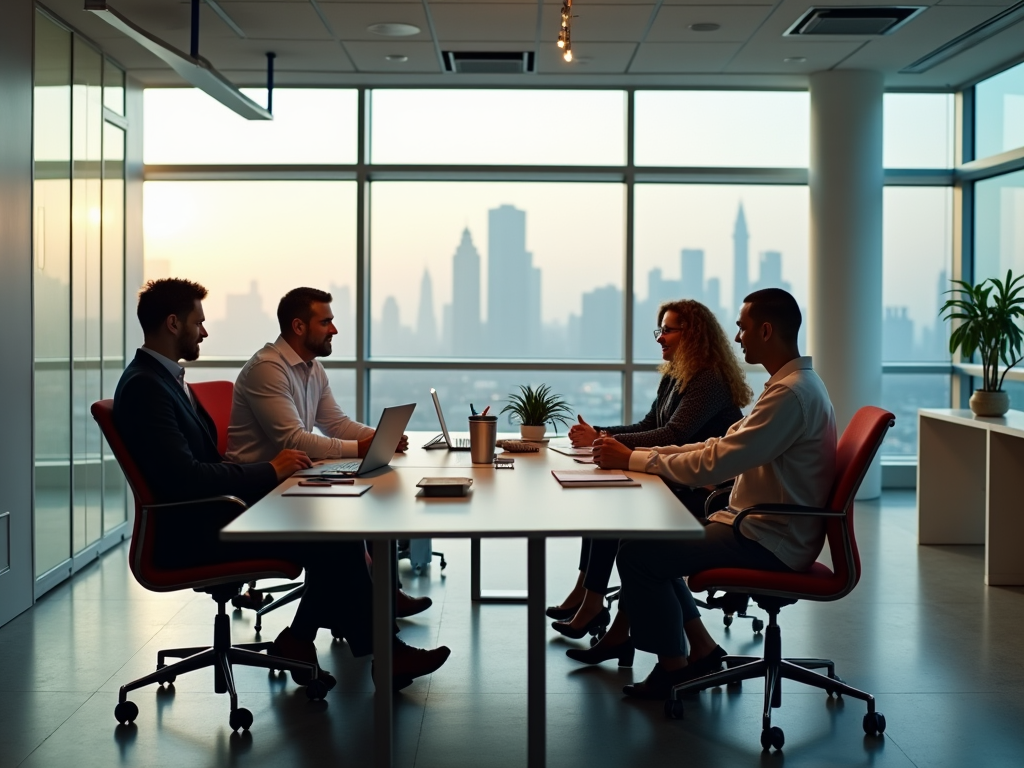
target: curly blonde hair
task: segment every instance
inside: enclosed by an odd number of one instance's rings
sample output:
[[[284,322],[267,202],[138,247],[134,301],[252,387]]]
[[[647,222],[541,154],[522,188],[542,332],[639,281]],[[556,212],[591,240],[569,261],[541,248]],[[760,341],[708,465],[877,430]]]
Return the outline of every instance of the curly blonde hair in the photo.
[[[657,313],[659,326],[667,312],[674,312],[678,317],[682,331],[679,344],[672,359],[664,362],[659,370],[664,375],[670,375],[677,381],[679,392],[701,370],[710,369],[716,372],[728,389],[733,402],[737,407],[742,408],[751,402],[753,395],[733,350],[722,327],[713,313],[702,303],[689,299],[662,303]]]

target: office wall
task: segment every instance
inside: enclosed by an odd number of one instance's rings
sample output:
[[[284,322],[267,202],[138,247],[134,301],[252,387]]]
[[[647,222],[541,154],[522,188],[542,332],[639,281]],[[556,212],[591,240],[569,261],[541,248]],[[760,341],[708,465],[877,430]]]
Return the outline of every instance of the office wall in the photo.
[[[32,605],[32,367],[32,130],[34,0],[5,0],[0,35],[0,212],[0,355],[0,430],[0,550],[0,625]]]

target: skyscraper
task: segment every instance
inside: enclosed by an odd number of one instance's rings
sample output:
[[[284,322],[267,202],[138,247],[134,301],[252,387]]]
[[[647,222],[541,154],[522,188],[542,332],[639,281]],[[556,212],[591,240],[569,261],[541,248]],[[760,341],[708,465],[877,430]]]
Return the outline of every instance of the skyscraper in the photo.
[[[466,227],[453,257],[452,270],[451,341],[451,351],[453,355],[470,357],[479,354],[481,334],[480,283],[480,256],[473,243],[470,231]]]
[[[526,212],[506,204],[490,210],[488,218],[488,282],[487,305],[488,327],[494,336],[501,339],[499,355],[511,357],[523,357],[538,351],[535,345],[540,333],[540,272],[532,267],[532,255],[525,250]],[[525,332],[509,332],[510,323],[514,323]]]
[[[734,247],[734,304],[733,309],[736,313],[742,305],[744,297],[750,293],[749,286],[749,266],[748,262],[749,250],[749,235],[742,202],[740,202],[733,233]]]
[[[681,249],[681,294],[678,298],[686,298],[704,302],[704,251],[699,249]]]
[[[436,353],[438,340],[437,328],[433,305],[432,284],[429,272],[425,268],[421,281],[420,299],[416,330],[418,345],[417,354],[428,355]]]
[[[792,286],[782,279],[782,254],[777,251],[765,251],[760,254],[759,277],[752,290],[760,290],[766,288],[780,288],[792,293]]]

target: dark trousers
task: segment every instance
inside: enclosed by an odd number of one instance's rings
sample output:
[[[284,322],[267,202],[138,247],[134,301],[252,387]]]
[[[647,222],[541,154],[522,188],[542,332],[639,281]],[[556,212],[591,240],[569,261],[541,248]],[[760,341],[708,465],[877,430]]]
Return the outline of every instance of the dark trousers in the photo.
[[[372,581],[366,565],[363,541],[292,543],[258,542],[234,543],[222,542],[219,538],[219,529],[239,513],[236,506],[221,514],[211,514],[204,518],[193,518],[187,526],[182,519],[154,516],[151,524],[156,525],[154,560],[159,567],[181,568],[252,559],[283,559],[301,566],[305,571],[305,589],[292,623],[293,630],[303,629],[303,634],[314,634],[318,627],[337,629],[348,642],[354,657],[372,653]]]
[[[579,566],[579,570],[585,574],[583,585],[587,590],[605,595],[621,541],[614,539],[600,539],[582,538]],[[704,521],[704,503],[710,492],[702,488],[690,488],[685,486],[671,485],[671,490],[698,520]]]
[[[735,535],[733,525],[709,521],[705,525],[705,538],[700,540],[625,541],[618,552],[618,568],[622,585],[622,608],[630,617],[631,635],[635,648],[663,656],[683,656],[687,654],[683,624],[699,616],[693,596],[681,578],[710,568],[735,567],[782,571],[792,570],[770,552],[755,541]]]

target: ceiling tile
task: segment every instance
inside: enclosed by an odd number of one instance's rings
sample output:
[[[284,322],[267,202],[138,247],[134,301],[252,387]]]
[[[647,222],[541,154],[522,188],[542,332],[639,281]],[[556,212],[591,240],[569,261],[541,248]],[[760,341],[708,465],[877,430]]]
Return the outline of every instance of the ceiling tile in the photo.
[[[540,50],[538,71],[543,74],[581,75],[602,74],[623,74],[637,46],[635,43],[612,42],[593,42],[574,46],[575,61],[568,63],[563,60],[561,51],[551,44],[543,45]]]
[[[353,71],[352,64],[339,44],[332,40],[322,41],[266,40],[235,39],[218,41],[215,50],[204,54],[218,70],[238,69],[253,70],[266,70],[266,52],[271,51],[275,53],[275,74],[284,71]]]
[[[440,73],[441,69],[437,59],[435,47],[432,42],[416,41],[397,39],[393,41],[379,42],[359,41],[347,42],[345,46],[360,72],[391,72]],[[403,55],[409,57],[407,62],[390,62],[385,59],[389,55]]]
[[[321,7],[336,35],[343,40],[360,40],[384,42],[395,40],[430,41],[429,24],[422,3],[367,3],[340,3],[322,4]],[[367,27],[375,23],[395,22],[415,25],[422,31],[418,34],[399,38],[388,38],[368,31]]]
[[[636,43],[640,41],[650,19],[655,4],[650,3],[643,5],[610,5],[574,7],[575,17],[571,22],[572,43],[593,41],[610,42],[627,42]],[[554,43],[557,39],[560,28],[560,5],[547,5],[544,9],[541,34],[541,40]]]
[[[720,72],[740,47],[739,43],[643,43],[640,48],[629,70],[630,74],[639,73],[701,73]]]
[[[770,8],[765,6],[689,5],[687,6],[662,6],[646,39],[649,42],[744,42],[754,33],[770,12]],[[721,28],[713,32],[695,32],[688,28],[692,23],[718,23]]]
[[[330,40],[330,36],[311,4],[276,0],[272,2],[230,2],[226,0],[220,0],[223,9],[243,31],[248,38],[263,38],[321,40]],[[230,37],[235,35],[219,18],[217,20],[221,27],[227,30]]]
[[[975,6],[937,6],[929,9],[892,35],[872,39],[860,50],[842,64],[842,68],[871,68],[894,73],[990,17],[997,9]],[[986,41],[975,48],[986,49],[990,41]],[[1020,35],[1019,28],[1016,32],[1019,43]]]
[[[534,39],[536,34],[537,14],[536,4],[490,4],[472,5],[461,3],[431,3],[430,7],[438,40],[445,41],[504,41]]]
[[[811,41],[781,37],[751,43],[743,47],[723,71],[731,73],[767,73],[804,74],[829,69],[837,65],[862,46],[863,42],[851,41],[836,42],[828,41]],[[804,62],[785,62],[786,58],[805,58]]]

